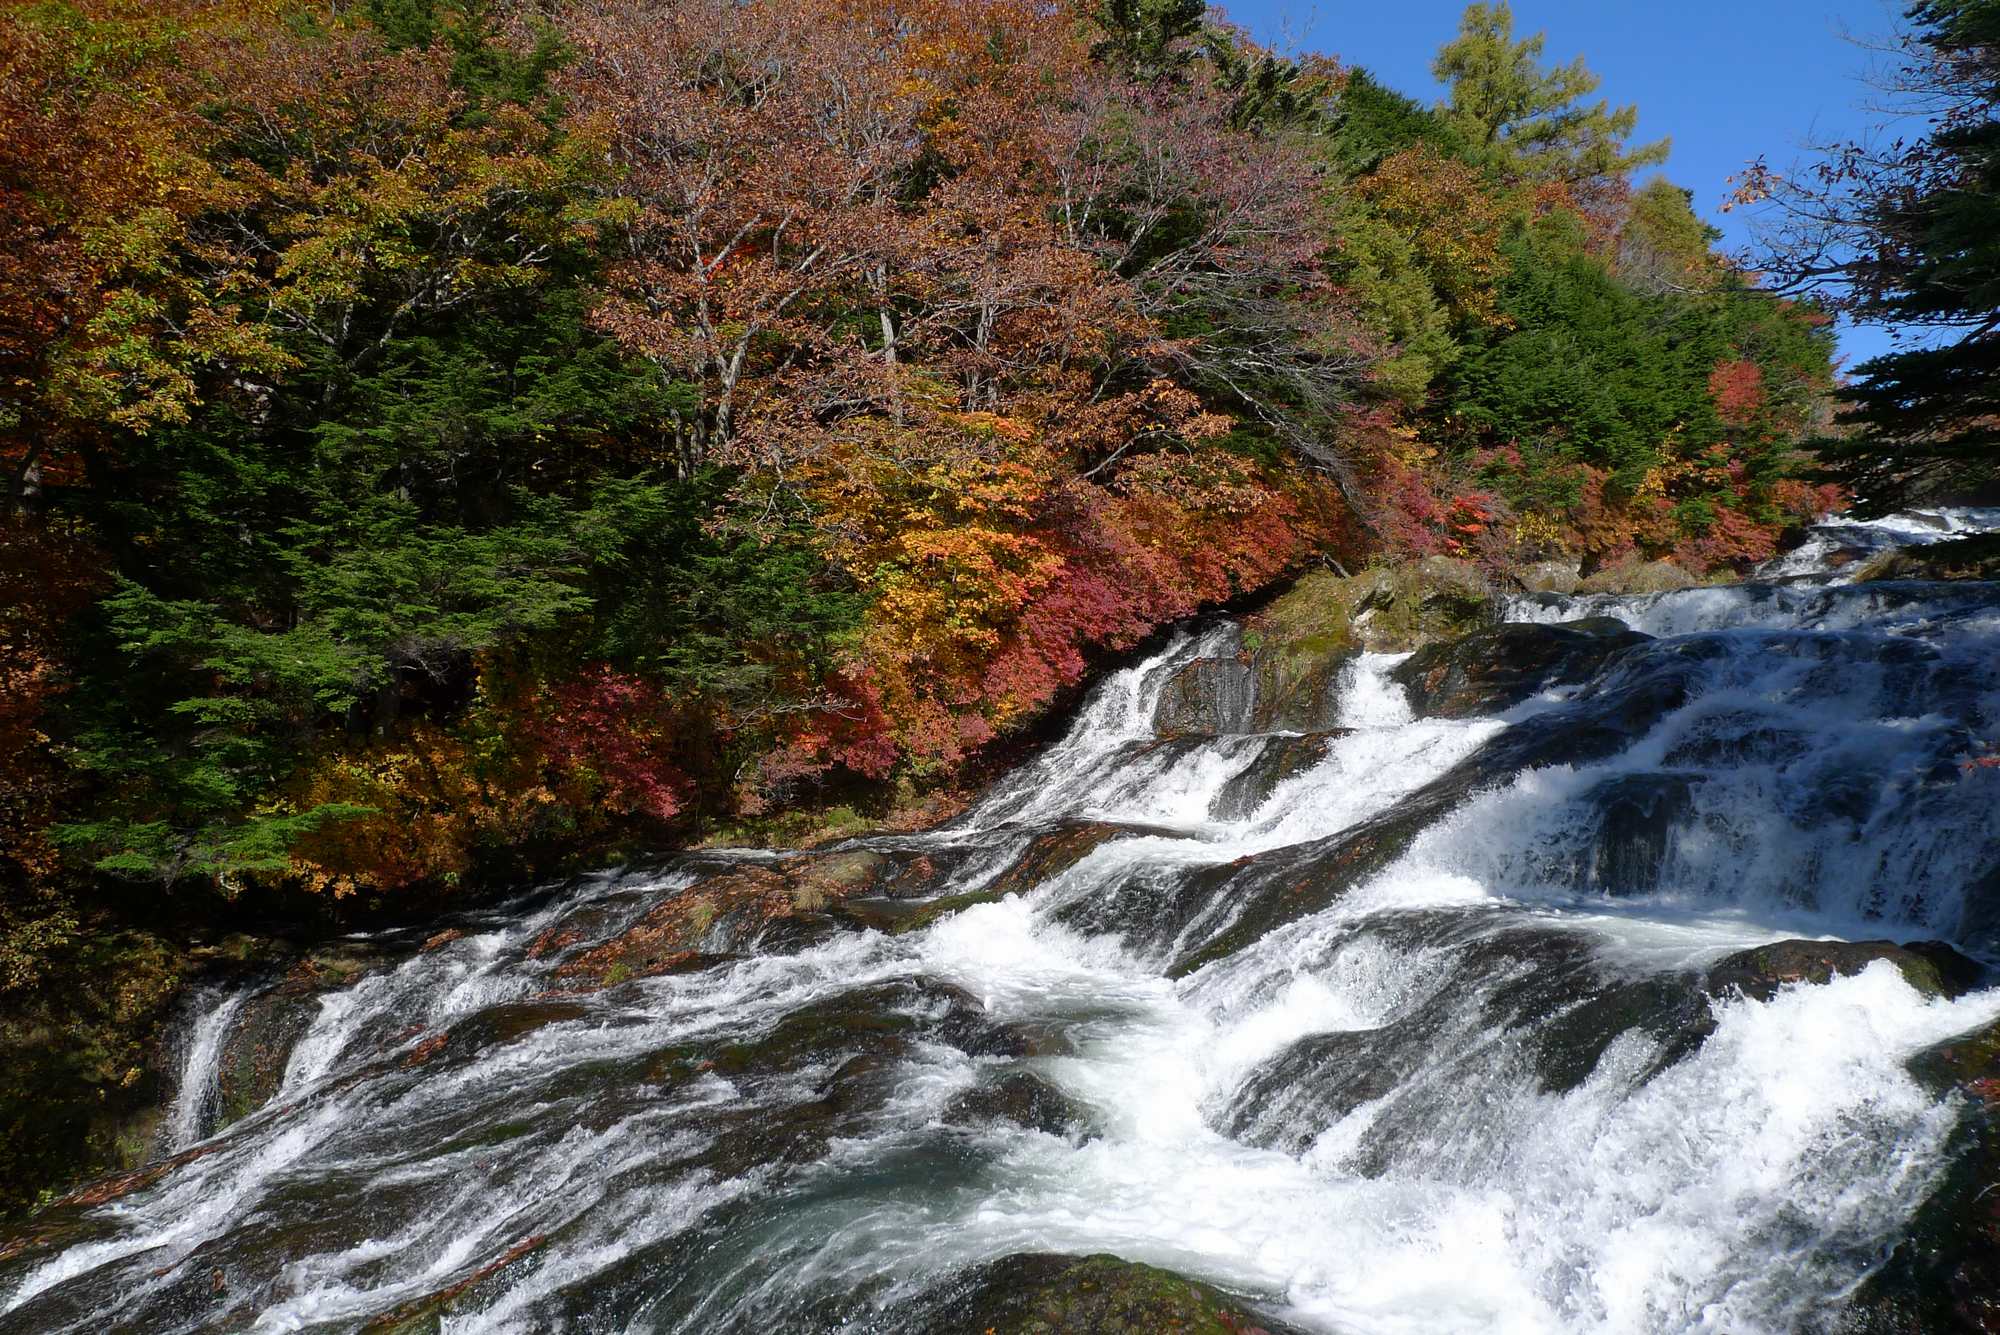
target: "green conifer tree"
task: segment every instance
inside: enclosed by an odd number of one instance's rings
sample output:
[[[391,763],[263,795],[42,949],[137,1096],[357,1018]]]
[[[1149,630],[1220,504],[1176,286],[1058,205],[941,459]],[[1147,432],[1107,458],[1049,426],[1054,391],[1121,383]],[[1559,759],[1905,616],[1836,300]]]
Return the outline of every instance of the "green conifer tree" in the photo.
[[[1473,3],[1463,13],[1458,36],[1440,50],[1432,66],[1436,77],[1450,88],[1440,111],[1471,145],[1507,173],[1525,178],[1578,184],[1617,175],[1666,160],[1670,140],[1627,148],[1638,114],[1636,106],[1613,108],[1605,101],[1579,106],[1601,83],[1580,57],[1568,64],[1545,68],[1541,63],[1545,34],[1515,41],[1511,8],[1503,3]]]

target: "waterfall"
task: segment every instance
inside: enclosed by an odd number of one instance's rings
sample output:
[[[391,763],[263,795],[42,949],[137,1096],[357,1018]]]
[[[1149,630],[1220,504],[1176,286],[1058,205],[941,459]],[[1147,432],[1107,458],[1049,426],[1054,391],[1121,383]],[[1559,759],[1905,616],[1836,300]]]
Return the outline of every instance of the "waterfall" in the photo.
[[[1777,940],[1948,939],[1981,958],[2000,952],[2000,915],[1967,891],[2000,867],[2000,770],[1972,763],[2000,737],[2000,587],[1846,583],[1828,553],[1981,527],[2000,517],[1955,511],[1824,530],[1756,583],[1636,597],[1518,597],[1505,612],[1521,624],[1610,616],[1648,637],[1502,711],[1422,717],[1398,683],[1404,655],[1359,654],[1340,668],[1338,726],[1310,736],[1242,730],[1162,737],[1155,721],[1179,674],[1241,651],[1237,625],[1187,634],[1097,685],[1066,734],[938,831],[855,840],[840,850],[919,868],[920,894],[882,897],[878,919],[825,912],[788,935],[714,909],[696,951],[596,987],[578,984],[579,960],[722,880],[785,872],[797,859],[742,850],[609,871],[513,908],[482,911],[423,949],[380,938],[381,966],[312,998],[274,1097],[205,1141],[215,1066],[242,996],[213,998],[189,1031],[170,1145],[199,1149],[109,1204],[61,1207],[0,1258],[0,1331],[345,1331],[431,1303],[445,1331],[911,1331],[910,1303],[966,1268],[1022,1252],[1115,1253],[1219,1285],[1285,1328],[1326,1332],[1790,1331],[1828,1322],[1946,1173],[1962,1108],[1910,1074],[1913,1055],[2000,1017],[2000,988],[1931,996],[1886,957],[1820,984],[1706,989],[1706,969]],[[901,930],[896,916],[940,899],[956,908]]]
[[[206,1136],[214,1116],[219,1070],[224,1045],[246,998],[240,991],[197,994],[193,1020],[187,1027],[179,1045],[179,1073],[174,1096],[162,1132],[162,1142],[169,1151],[184,1150]]]

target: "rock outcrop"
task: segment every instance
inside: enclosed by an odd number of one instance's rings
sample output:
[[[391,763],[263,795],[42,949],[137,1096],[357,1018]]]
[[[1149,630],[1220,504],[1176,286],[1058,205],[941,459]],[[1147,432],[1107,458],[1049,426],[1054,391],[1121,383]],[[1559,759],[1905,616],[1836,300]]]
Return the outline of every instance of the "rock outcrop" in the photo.
[[[1506,624],[1420,649],[1390,675],[1404,687],[1417,717],[1461,718],[1500,712],[1551,688],[1587,680],[1612,656],[1649,639],[1611,618],[1592,618],[1559,624]]]

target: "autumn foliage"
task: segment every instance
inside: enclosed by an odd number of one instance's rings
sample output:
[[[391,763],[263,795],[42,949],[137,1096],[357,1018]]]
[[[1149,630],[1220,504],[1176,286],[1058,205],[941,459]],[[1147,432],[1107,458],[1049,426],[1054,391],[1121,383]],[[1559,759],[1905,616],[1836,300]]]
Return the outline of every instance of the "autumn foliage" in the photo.
[[[950,788],[1108,661],[1169,622],[1269,585],[1319,555],[1615,562],[1666,555],[1699,572],[1761,560],[1780,525],[1833,503],[1789,474],[1827,373],[1824,330],[1714,259],[1683,198],[1627,190],[1614,120],[1589,123],[1588,169],[1562,170],[1560,144],[1514,158],[1332,61],[1281,62],[1231,30],[1105,33],[1095,8],[1017,0],[596,0],[592,3],[74,0],[0,16],[0,456],[8,479],[6,700],[0,718],[13,877],[370,897],[448,888],[820,800]]]

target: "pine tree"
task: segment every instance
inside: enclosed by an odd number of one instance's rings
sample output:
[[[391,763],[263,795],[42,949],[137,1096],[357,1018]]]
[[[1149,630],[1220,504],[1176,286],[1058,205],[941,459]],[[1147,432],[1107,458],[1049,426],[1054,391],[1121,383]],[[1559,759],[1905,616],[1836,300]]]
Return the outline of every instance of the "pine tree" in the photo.
[[[1432,71],[1451,91],[1439,111],[1501,170],[1529,179],[1583,184],[1666,160],[1671,142],[1665,139],[1627,150],[1626,143],[1637,123],[1636,106],[1614,108],[1602,100],[1591,106],[1577,105],[1601,83],[1580,57],[1568,64],[1545,69],[1541,63],[1545,34],[1514,40],[1512,8],[1504,2],[1496,4],[1473,3],[1464,11],[1458,36],[1439,51]]]
[[[2000,472],[2000,118],[2000,0],[1932,0],[1913,9],[1912,70],[1918,72],[1924,91],[1950,101],[1929,141],[1909,150],[1898,170],[1872,181],[1857,201],[1876,246],[1859,258],[1857,315],[1865,320],[1924,326],[1941,332],[1921,345],[1878,357],[1858,367],[1842,419],[1859,432],[1829,450],[1869,503],[1889,507],[1911,493],[1951,494],[1993,487]]]

